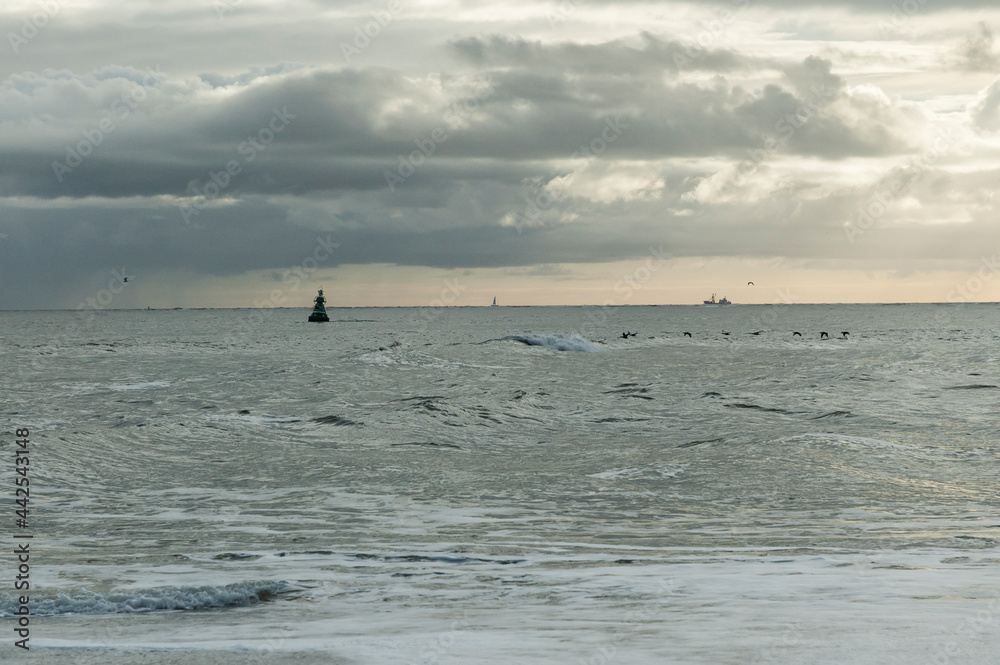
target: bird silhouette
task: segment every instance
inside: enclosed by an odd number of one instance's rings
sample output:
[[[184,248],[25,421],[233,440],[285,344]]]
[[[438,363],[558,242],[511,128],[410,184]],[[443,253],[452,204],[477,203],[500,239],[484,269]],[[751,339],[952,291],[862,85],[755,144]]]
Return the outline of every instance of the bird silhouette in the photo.
[[[820,334],[820,338],[823,339],[827,339],[829,336],[827,332],[821,332]]]
[[[691,333],[689,332],[685,332],[684,331],[683,336],[688,337],[692,337]]]
[[[802,336],[800,332],[796,331],[792,333],[794,338],[794,336],[798,336],[800,337]]]
[[[748,282],[748,285],[752,286],[755,284],[752,282]]]

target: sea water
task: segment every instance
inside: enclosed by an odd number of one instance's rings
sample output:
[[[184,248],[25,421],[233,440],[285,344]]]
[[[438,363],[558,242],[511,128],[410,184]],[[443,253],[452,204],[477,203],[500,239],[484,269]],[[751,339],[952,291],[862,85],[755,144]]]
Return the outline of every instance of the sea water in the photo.
[[[996,663],[1000,649],[1000,498],[997,493],[1000,408],[1000,307],[995,305],[793,306],[335,309],[328,324],[306,324],[307,310],[211,310],[0,313],[0,371],[4,381],[0,470],[5,550],[13,550],[15,429],[31,429],[31,652],[16,648],[15,556],[0,557],[0,649],[3,662],[143,663]]]

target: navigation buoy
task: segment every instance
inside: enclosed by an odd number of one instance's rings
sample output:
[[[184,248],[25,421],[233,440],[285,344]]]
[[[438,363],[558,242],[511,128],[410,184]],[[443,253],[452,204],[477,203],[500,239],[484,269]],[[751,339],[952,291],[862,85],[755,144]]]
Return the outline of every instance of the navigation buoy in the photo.
[[[323,289],[321,287],[318,291],[318,295],[314,300],[314,308],[308,319],[309,322],[329,322],[329,318],[325,309],[325,304],[326,300],[323,293]]]

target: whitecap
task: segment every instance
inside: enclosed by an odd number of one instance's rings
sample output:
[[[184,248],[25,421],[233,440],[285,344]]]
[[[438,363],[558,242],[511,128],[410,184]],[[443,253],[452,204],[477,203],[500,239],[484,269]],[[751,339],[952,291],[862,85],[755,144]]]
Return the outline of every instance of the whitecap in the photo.
[[[553,333],[544,335],[534,334],[513,335],[502,338],[504,340],[516,341],[531,346],[540,346],[560,351],[599,352],[605,351],[601,345],[574,334]]]

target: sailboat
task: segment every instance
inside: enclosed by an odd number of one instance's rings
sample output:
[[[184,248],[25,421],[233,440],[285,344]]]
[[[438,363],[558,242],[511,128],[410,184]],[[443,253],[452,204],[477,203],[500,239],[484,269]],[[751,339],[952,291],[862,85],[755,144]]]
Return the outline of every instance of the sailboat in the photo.
[[[496,297],[494,297],[491,307],[498,307]]]
[[[329,318],[325,309],[325,304],[326,300],[323,293],[323,289],[321,287],[318,291],[318,295],[314,300],[314,308],[308,319],[309,322],[329,322]]]

